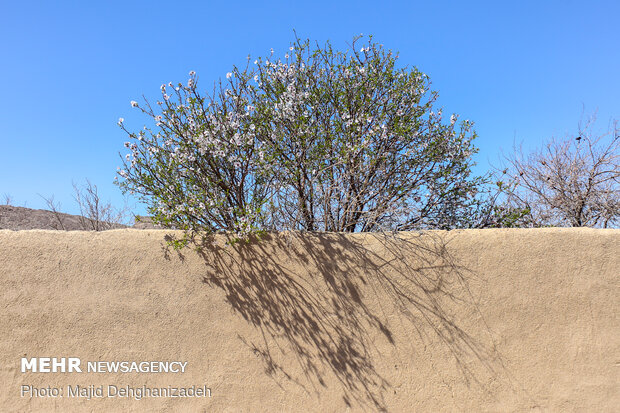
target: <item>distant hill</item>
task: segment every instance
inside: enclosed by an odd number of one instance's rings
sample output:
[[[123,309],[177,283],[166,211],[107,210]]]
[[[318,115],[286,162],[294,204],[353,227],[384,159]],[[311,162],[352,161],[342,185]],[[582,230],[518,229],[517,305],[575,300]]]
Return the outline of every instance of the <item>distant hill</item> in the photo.
[[[66,230],[70,231],[79,230],[91,230],[90,225],[91,221],[80,216],[46,210],[35,209],[6,205],[0,205],[0,229],[19,230],[39,229],[54,230]],[[118,224],[109,224],[109,229],[127,228],[127,226]],[[142,224],[141,228],[146,225]]]

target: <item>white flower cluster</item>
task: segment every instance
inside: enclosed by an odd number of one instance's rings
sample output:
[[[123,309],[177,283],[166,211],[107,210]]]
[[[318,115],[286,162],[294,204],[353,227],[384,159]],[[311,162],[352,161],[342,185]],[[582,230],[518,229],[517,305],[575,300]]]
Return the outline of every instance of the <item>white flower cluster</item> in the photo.
[[[162,109],[160,113],[155,113],[149,107],[140,109],[151,116],[160,132],[148,134],[148,128],[133,136],[139,143],[124,143],[131,152],[125,156],[126,168],[117,173],[126,180],[143,173],[138,159],[146,153],[162,167],[178,175],[177,184],[164,187],[154,211],[170,221],[185,216],[202,216],[211,209],[221,210],[224,206],[223,195],[212,182],[217,177],[203,175],[201,160],[213,159],[222,171],[215,174],[232,172],[238,175],[262,162],[264,154],[256,138],[258,129],[252,118],[256,108],[244,94],[228,92],[223,101],[207,103],[197,97],[195,78],[196,74],[192,71],[186,86],[181,84],[168,93],[168,87],[173,87],[172,83],[160,85],[163,102],[158,102]],[[228,208],[239,234],[246,234],[252,231],[253,220],[246,211]],[[196,224],[196,220],[188,219],[186,223],[189,229]],[[132,107],[140,107],[136,101],[130,101]],[[140,152],[140,144],[147,152]],[[124,119],[119,119],[119,125],[123,125]],[[249,156],[254,152],[259,156]],[[229,72],[227,79],[233,77]]]

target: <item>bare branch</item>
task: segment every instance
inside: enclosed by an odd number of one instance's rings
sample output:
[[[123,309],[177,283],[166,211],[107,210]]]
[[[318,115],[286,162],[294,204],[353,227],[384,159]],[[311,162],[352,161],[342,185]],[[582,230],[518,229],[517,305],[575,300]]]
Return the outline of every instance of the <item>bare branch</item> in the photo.
[[[78,205],[80,210],[79,223],[83,230],[103,231],[116,228],[125,224],[129,212],[126,204],[123,209],[117,210],[108,202],[103,202],[100,196],[96,185],[92,184],[87,178],[86,183],[83,187],[79,187],[75,182],[72,183],[74,190],[74,198]]]
[[[45,197],[39,194],[39,195],[46,203],[49,209],[53,214],[56,220],[56,224],[51,224],[58,230],[66,230],[64,223],[64,219],[62,215],[59,211],[60,207],[60,203],[54,201],[54,197],[53,195],[49,197]]]
[[[10,194],[6,193],[3,196],[3,205],[7,205],[9,206],[13,205],[13,199]]]
[[[535,226],[580,226],[603,227],[617,226],[620,215],[620,140],[615,119],[606,132],[600,133],[593,132],[596,116],[591,116],[584,122],[579,122],[578,136],[570,136],[563,140],[552,139],[543,148],[525,156],[521,148],[514,148],[512,155],[504,157],[509,167],[505,169],[513,186],[506,192],[509,204],[530,207]]]

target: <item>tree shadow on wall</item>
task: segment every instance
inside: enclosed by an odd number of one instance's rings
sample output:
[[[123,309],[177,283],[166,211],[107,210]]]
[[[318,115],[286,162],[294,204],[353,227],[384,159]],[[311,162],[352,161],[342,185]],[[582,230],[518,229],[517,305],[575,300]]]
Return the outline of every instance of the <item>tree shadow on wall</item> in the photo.
[[[383,393],[391,386],[376,370],[376,346],[381,340],[389,346],[398,345],[386,318],[393,308],[416,330],[421,340],[428,340],[434,334],[450,352],[468,384],[473,380],[478,381],[469,361],[474,360],[492,374],[498,357],[493,347],[470,335],[459,326],[454,315],[455,306],[463,305],[477,310],[461,268],[453,260],[442,237],[432,233],[402,235],[396,234],[378,234],[286,233],[268,235],[232,246],[218,246],[214,237],[197,248],[208,268],[202,282],[224,291],[228,303],[249,322],[260,330],[262,341],[257,343],[240,337],[265,364],[267,373],[277,381],[284,379],[289,380],[318,395],[321,387],[327,386],[326,376],[335,375],[341,386],[345,403],[351,407],[353,401],[383,411],[387,410]],[[284,354],[294,354],[305,380],[277,362]]]

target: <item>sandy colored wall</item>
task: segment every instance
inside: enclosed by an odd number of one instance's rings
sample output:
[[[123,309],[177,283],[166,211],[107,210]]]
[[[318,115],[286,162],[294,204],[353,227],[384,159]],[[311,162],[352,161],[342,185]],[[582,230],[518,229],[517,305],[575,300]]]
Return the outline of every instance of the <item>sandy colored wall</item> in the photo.
[[[391,412],[486,411],[565,411],[613,412],[620,404],[620,230],[543,229],[539,230],[497,230],[408,233],[393,236],[349,235],[277,235],[252,245],[224,248],[220,238],[204,250],[165,251],[162,231],[117,230],[101,233],[34,231],[0,231],[0,411],[170,411],[249,412],[304,411],[325,412],[386,410]],[[187,361],[185,373],[21,373],[21,357],[78,357],[82,361]],[[80,398],[67,396],[67,386],[169,387],[208,386],[212,397],[176,398]],[[36,389],[56,387],[63,397],[21,397],[24,384]]]

